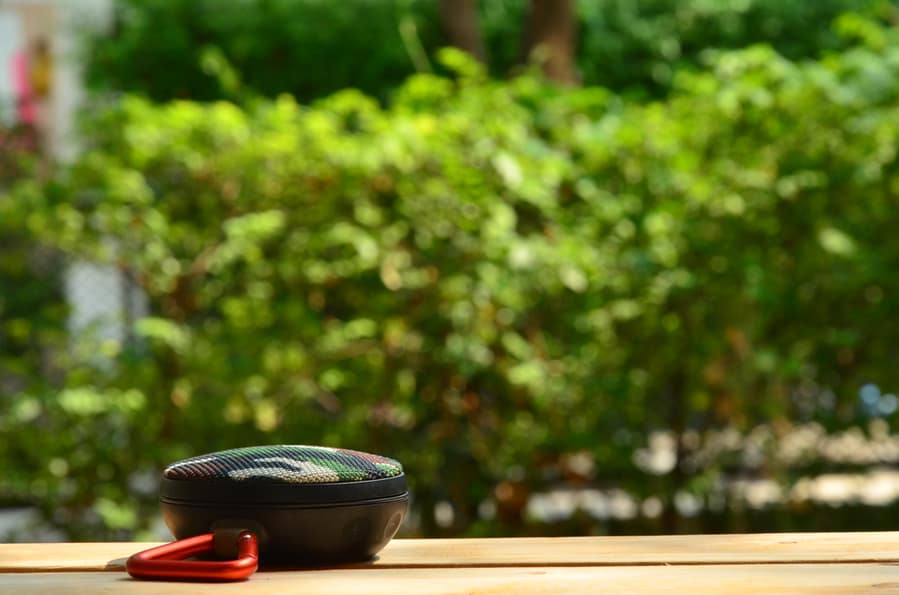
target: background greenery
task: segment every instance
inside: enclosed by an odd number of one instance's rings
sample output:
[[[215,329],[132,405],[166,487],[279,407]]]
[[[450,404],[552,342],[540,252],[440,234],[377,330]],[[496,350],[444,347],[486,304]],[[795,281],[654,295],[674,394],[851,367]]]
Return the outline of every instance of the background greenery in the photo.
[[[459,52],[445,51],[435,61],[441,74],[415,74],[391,92],[347,90],[305,104],[288,95],[265,99],[231,85],[241,102],[152,101],[127,95],[87,119],[83,156],[48,179],[9,165],[0,204],[1,302],[0,493],[5,500],[33,503],[72,539],[126,537],[147,529],[156,509],[156,477],[163,464],[200,452],[255,443],[322,443],[385,453],[403,460],[415,494],[413,530],[428,535],[883,527],[888,508],[818,513],[789,498],[750,510],[731,486],[739,478],[769,478],[788,491],[810,474],[890,462],[888,453],[862,461],[809,447],[786,455],[781,443],[810,427],[821,436],[850,430],[874,441],[890,431],[891,411],[857,398],[866,382],[888,392],[897,386],[894,270],[899,262],[896,223],[899,40],[890,26],[850,14],[825,33],[824,17],[798,55],[827,54],[800,62],[759,44],[735,52],[701,51],[706,69],[680,69],[672,80],[637,78],[652,102],[622,96],[632,87],[558,89],[529,74],[496,81]],[[58,262],[77,258],[113,263],[145,290],[152,308],[125,343],[65,335]],[[639,502],[657,499],[663,512],[626,524],[581,513],[561,524],[540,525],[527,513],[530,496],[558,487],[623,488]],[[270,93],[226,48],[216,84],[227,86],[228,60],[251,91]],[[644,456],[665,433],[675,436],[673,465],[651,466]],[[777,3],[692,3],[693,7],[727,6],[792,15]],[[698,517],[680,517],[674,502],[687,493],[703,504]],[[434,511],[438,502],[450,502],[455,518],[439,524]],[[182,94],[164,86],[143,88],[156,100]],[[208,86],[196,97],[210,100],[222,90]]]
[[[141,93],[157,101],[187,98],[204,101],[230,94],[216,73],[217,58],[224,58],[239,74],[245,88],[270,97],[285,91],[306,102],[351,86],[383,100],[415,70],[413,57],[421,50],[428,56],[447,43],[432,0],[355,0],[336,2],[313,0],[120,0],[113,34],[91,39],[87,47],[88,81],[94,88]],[[583,84],[605,86],[639,96],[660,96],[670,91],[675,70],[702,65],[708,48],[743,48],[763,41],[790,59],[812,58],[847,45],[830,27],[832,20],[847,10],[874,11],[889,21],[897,18],[894,3],[868,0],[582,0],[577,3],[580,40],[577,59]],[[522,63],[521,44],[528,0],[479,0],[480,24],[492,75],[506,76]]]

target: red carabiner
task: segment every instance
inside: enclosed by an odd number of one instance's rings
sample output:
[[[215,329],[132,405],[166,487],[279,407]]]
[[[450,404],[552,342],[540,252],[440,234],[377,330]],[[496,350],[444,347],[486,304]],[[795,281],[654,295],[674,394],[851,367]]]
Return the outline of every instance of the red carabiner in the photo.
[[[184,559],[201,553],[214,551],[214,533],[203,534],[155,547],[133,555],[126,561],[126,571],[135,578],[164,580],[166,579],[187,580],[233,581],[246,579],[256,571],[258,566],[258,544],[256,536],[252,532],[244,531],[237,536],[237,559],[222,561],[189,561]]]

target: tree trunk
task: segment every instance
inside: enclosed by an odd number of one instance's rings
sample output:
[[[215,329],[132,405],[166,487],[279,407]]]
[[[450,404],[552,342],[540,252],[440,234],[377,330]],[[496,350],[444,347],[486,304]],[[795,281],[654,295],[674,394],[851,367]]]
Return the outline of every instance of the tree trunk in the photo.
[[[451,45],[465,51],[481,62],[485,62],[485,52],[478,19],[477,0],[439,0],[439,14],[448,40]]]
[[[577,27],[573,0],[531,0],[531,7],[523,44],[523,58],[528,59],[535,50],[542,52],[538,56],[545,76],[551,80],[568,85],[577,85],[579,81],[576,70],[575,55],[577,43]]]

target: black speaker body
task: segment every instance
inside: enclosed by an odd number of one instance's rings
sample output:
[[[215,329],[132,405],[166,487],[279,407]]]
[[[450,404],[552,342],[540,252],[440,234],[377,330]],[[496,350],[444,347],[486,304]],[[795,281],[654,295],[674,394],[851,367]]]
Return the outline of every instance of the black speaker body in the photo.
[[[261,564],[323,565],[366,561],[371,558],[395,536],[406,514],[409,497],[401,465],[392,459],[346,450],[288,445],[223,451],[180,461],[166,468],[160,490],[163,518],[177,540],[221,529],[247,529],[258,535]]]

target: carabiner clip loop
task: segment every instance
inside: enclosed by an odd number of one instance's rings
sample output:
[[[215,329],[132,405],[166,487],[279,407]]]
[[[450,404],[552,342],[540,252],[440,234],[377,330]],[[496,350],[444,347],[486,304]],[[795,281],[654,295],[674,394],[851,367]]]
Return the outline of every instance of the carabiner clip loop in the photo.
[[[232,560],[218,561],[197,561],[184,559],[198,554],[213,551],[216,537],[215,533],[207,533],[179,540],[142,551],[131,556],[126,563],[126,570],[133,577],[143,579],[168,580],[188,580],[233,581],[246,579],[258,569],[258,544],[256,535],[248,531],[241,531],[237,537],[237,558]]]

